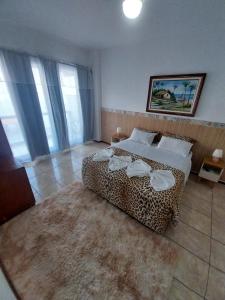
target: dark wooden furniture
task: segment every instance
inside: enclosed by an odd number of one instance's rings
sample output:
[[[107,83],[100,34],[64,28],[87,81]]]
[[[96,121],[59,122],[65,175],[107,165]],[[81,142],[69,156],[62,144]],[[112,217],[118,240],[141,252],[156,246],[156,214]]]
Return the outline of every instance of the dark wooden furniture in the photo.
[[[13,158],[2,157],[0,160],[0,224],[2,224],[13,217],[25,210],[29,208],[35,204],[35,200],[33,194],[26,172],[24,167],[16,162]]]
[[[13,157],[13,155],[8,141],[2,124],[1,119],[0,120],[0,157],[5,156],[3,157],[7,156],[8,158],[8,156]]]
[[[111,145],[113,145],[119,142],[128,138],[128,136],[122,133],[116,133],[112,135],[111,140]]]
[[[35,200],[33,194],[26,172],[25,168],[14,160],[9,144],[2,125],[1,120],[0,121],[0,224],[2,224],[13,217],[35,204]]]

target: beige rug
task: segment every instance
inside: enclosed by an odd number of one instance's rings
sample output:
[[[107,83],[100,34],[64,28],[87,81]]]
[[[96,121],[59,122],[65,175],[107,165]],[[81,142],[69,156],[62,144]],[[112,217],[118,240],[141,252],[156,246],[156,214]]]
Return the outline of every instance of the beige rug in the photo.
[[[167,299],[177,259],[177,252],[173,245],[163,237],[156,234],[89,190],[85,189],[81,183],[74,183],[42,203],[28,210],[6,224],[0,227],[0,257],[11,281],[22,299],[31,300],[36,300],[58,299],[63,300],[82,299],[154,299]]]

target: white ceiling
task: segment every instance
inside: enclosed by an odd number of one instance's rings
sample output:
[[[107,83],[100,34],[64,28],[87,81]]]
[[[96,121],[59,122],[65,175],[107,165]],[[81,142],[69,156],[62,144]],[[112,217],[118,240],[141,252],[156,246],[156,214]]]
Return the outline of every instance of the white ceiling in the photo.
[[[190,42],[192,36],[196,35],[200,37],[210,38],[216,32],[221,32],[221,39],[225,38],[225,0],[144,0],[143,10],[139,18],[135,20],[129,20],[124,17],[121,8],[122,0],[0,0],[0,26],[6,26],[10,23],[23,27],[34,29],[44,33],[65,39],[75,44],[83,47],[100,48],[119,46],[130,43],[136,43],[145,40],[153,40],[168,35],[174,40],[181,35],[187,37],[187,42]]]

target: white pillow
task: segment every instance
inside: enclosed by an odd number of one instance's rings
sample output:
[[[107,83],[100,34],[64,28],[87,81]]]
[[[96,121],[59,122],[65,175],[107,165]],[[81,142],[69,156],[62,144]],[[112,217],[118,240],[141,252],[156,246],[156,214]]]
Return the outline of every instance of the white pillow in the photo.
[[[151,145],[154,139],[154,137],[158,134],[154,132],[149,132],[145,131],[135,128],[134,128],[130,137],[130,139],[136,142],[141,143],[147,145]]]
[[[193,146],[193,144],[189,142],[179,139],[163,136],[162,137],[158,145],[158,148],[165,149],[180,155],[184,157],[186,157],[188,156],[192,146]]]

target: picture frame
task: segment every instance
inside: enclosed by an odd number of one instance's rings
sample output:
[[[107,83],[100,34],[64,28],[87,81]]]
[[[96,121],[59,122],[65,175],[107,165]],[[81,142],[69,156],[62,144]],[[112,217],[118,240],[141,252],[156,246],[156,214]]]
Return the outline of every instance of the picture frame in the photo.
[[[195,115],[206,76],[206,73],[198,73],[194,74],[168,75],[150,76],[148,95],[146,110],[148,112],[153,112],[158,113],[178,115],[187,116],[191,117]]]

